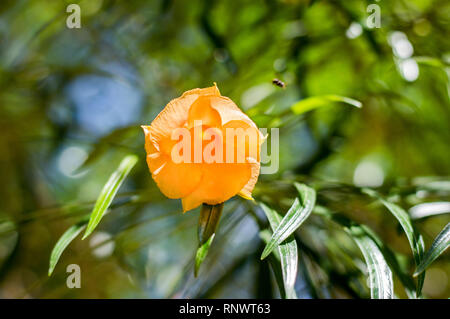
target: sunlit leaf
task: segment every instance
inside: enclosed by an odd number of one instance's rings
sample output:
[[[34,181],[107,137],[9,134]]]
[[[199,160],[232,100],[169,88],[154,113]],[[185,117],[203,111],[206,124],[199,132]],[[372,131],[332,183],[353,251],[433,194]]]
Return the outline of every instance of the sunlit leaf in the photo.
[[[275,246],[279,244],[288,238],[309,216],[315,204],[316,196],[315,190],[303,184],[294,183],[300,195],[301,205],[298,198],[295,199],[293,204],[281,221],[274,232],[270,241],[266,246],[261,256],[262,260],[271,253]]]
[[[416,205],[410,208],[409,211],[410,215],[412,219],[419,219],[431,216],[442,214],[450,213],[450,202],[432,202],[428,203],[424,203]]]
[[[323,106],[329,105],[332,103],[338,102],[354,106],[358,108],[362,108],[362,103],[356,100],[350,98],[337,95],[324,95],[322,96],[316,96],[307,98],[300,101],[291,106],[291,110],[296,114],[301,114]]]
[[[437,58],[425,56],[417,56],[413,58],[416,62],[420,64],[425,65],[441,68],[446,68],[450,66],[449,64],[442,60]]]
[[[72,226],[64,232],[55,245],[51,253],[49,267],[48,271],[48,275],[51,276],[63,252],[67,247],[86,227],[87,221],[82,221]]]
[[[272,254],[269,255],[266,260],[268,261],[271,268],[275,277],[275,279],[279,288],[279,290],[281,298],[285,299],[286,295],[284,287],[284,283],[283,274],[281,268],[281,261],[280,256],[278,250],[273,250]],[[263,229],[259,234],[261,239],[266,243],[268,243],[271,237],[272,233],[272,232],[267,229]]]
[[[283,279],[284,289],[287,298],[297,298],[294,287],[297,275],[298,263],[298,253],[297,244],[294,237],[291,234],[285,241],[278,245],[278,258],[280,259]],[[278,227],[282,219],[280,215],[275,211],[264,204],[260,204],[269,221],[271,227],[273,232]]]
[[[385,259],[389,266],[392,270],[398,277],[403,285],[408,298],[412,299],[417,297],[417,287],[413,279],[405,268],[405,267],[400,264],[395,253],[380,239],[376,233],[372,231],[369,227],[362,225],[360,226],[364,228],[364,230],[377,245],[382,253]]]
[[[430,248],[426,253],[422,261],[417,268],[414,274],[416,276],[420,274],[437,258],[450,246],[450,222],[444,228],[437,236],[433,242]]]
[[[121,162],[119,166],[116,171],[112,174],[103,188],[97,200],[93,210],[91,214],[89,222],[85,233],[82,239],[84,239],[90,235],[97,226],[107,210],[114,198],[118,190],[126,177],[137,162],[139,158],[135,155],[127,155]]]
[[[345,228],[347,231],[354,240],[360,249],[363,255],[368,268],[371,296],[372,299],[390,299],[394,298],[392,273],[383,255],[375,242],[365,231],[361,226],[354,225]]]
[[[364,189],[363,191],[370,196],[379,199],[383,205],[387,208],[398,221],[403,229],[406,235],[410,245],[412,251],[416,266],[420,264],[423,257],[424,251],[424,244],[422,236],[416,231],[408,214],[408,213],[399,206],[386,200],[381,197],[375,192],[369,189]],[[417,296],[420,296],[423,285],[424,279],[424,274],[418,278],[417,292]]]
[[[314,213],[327,218],[339,224],[351,237],[356,243],[362,252],[368,268],[371,298],[376,299],[390,299],[394,297],[392,272],[387,262],[388,260],[394,263],[397,271],[402,275],[401,279],[405,279],[397,262],[393,254],[369,228],[363,225],[359,225],[342,215],[333,213],[325,207],[317,205],[314,209]],[[408,279],[404,281],[409,288],[411,285]],[[385,257],[384,253],[388,255]]]
[[[419,183],[418,188],[418,189],[423,190],[427,192],[440,193],[450,193],[450,181],[444,180],[437,180],[433,181],[430,181],[426,183]]]

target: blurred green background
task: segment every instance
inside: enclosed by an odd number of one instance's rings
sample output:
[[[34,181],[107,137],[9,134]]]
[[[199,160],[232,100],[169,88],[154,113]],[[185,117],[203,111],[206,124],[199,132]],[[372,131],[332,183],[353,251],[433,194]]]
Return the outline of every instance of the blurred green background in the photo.
[[[153,182],[145,162],[144,141],[140,125],[149,124],[168,102],[191,88],[211,86],[216,81],[222,94],[234,100],[261,127],[280,127],[280,168],[276,174],[262,175],[255,191],[256,200],[267,200],[284,212],[292,199],[292,191],[283,183],[295,180],[318,186],[318,203],[370,227],[394,251],[401,265],[412,275],[414,264],[407,239],[396,220],[381,206],[360,192],[360,187],[372,187],[411,213],[427,247],[450,219],[447,213],[419,219],[421,203],[441,202],[440,210],[450,212],[450,105],[449,101],[450,23],[450,2],[443,0],[400,0],[396,1],[208,0],[175,1],[167,0],[87,0],[81,1],[1,0],[0,7],[0,298],[239,298],[280,297],[268,263],[259,259],[264,244],[259,236],[260,226],[268,224],[255,205],[236,198],[226,203],[219,231],[197,279],[193,275],[193,256],[197,244],[196,229],[198,210],[181,215],[181,201],[165,199]],[[369,296],[364,260],[355,243],[341,230],[313,215],[296,234],[300,253],[297,295],[301,298],[365,298]],[[95,233],[83,242],[79,237],[69,245],[51,277],[46,276],[52,247],[66,229],[90,213],[100,190],[126,153],[138,153],[140,160],[121,188],[109,212]],[[450,257],[447,251],[428,268],[423,291],[426,298],[449,298],[450,294]],[[290,111],[291,105],[305,98],[334,94],[362,101],[361,110],[341,103],[332,103],[300,115]],[[66,6],[77,2],[81,8],[81,29],[66,28]],[[81,266],[81,289],[68,289],[66,266],[73,263]],[[381,9],[381,28],[368,28],[368,5],[376,3]],[[400,298],[406,297],[398,278],[394,277],[395,293]],[[271,84],[274,77],[286,83],[285,90]]]

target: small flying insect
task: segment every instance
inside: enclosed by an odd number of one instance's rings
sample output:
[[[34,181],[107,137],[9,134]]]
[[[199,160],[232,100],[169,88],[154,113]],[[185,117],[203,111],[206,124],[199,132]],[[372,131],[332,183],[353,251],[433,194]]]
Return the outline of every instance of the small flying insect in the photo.
[[[275,77],[272,81],[273,84],[281,88],[285,88],[286,86],[286,84],[280,80],[276,78]]]

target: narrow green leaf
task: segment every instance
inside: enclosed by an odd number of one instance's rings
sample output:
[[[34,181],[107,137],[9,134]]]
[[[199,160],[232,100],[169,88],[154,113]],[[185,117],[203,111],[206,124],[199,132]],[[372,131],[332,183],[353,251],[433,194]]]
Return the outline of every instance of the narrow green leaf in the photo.
[[[82,221],[72,226],[64,232],[55,245],[51,253],[48,272],[48,277],[52,274],[63,252],[66,248],[83,230],[86,227],[87,221]]]
[[[263,229],[259,234],[261,239],[267,244],[270,240],[272,236],[272,232],[268,229]],[[281,263],[281,259],[278,250],[273,250],[272,253],[277,260]]]
[[[449,64],[444,61],[437,58],[425,56],[417,56],[413,58],[416,62],[420,64],[425,65],[436,67],[444,69],[449,67]]]
[[[438,235],[433,242],[430,248],[426,253],[422,261],[417,268],[413,276],[417,276],[420,274],[437,258],[450,246],[450,222],[444,228]]]
[[[375,242],[365,231],[363,227],[357,225],[353,225],[349,227],[344,227],[349,234],[353,238],[360,249],[363,255],[368,268],[370,284],[371,298],[374,299],[392,299],[394,295],[393,288],[393,282],[392,273],[383,255]]]
[[[298,198],[296,198],[293,204],[281,221],[274,232],[270,241],[266,246],[262,254],[261,259],[266,258],[271,253],[275,246],[279,244],[288,238],[309,216],[315,204],[316,196],[315,190],[303,184],[295,183],[295,186],[301,197],[302,204],[301,206]]]
[[[422,260],[424,256],[425,250],[425,244],[422,235],[418,234],[417,241],[417,254],[415,258],[414,259],[417,266],[418,263],[419,265]],[[425,272],[418,277],[417,283],[416,294],[416,298],[421,298],[422,291],[425,279]]]
[[[424,218],[436,215],[450,213],[450,202],[431,202],[427,203],[424,203],[416,205],[410,208],[409,211],[410,215],[413,220],[418,219]]]
[[[103,188],[97,200],[93,210],[90,216],[90,219],[86,230],[84,235],[82,239],[84,239],[90,235],[94,230],[97,226],[107,210],[114,198],[118,190],[126,177],[137,162],[139,158],[135,155],[127,155],[121,162],[119,166],[116,171],[112,174]]]
[[[416,286],[413,280],[403,269],[398,262],[394,252],[390,250],[372,230],[366,226],[362,225],[358,225],[346,217],[332,212],[327,208],[322,206],[316,205],[313,212],[317,215],[322,216],[335,222],[341,226],[349,233],[349,229],[353,226],[353,230],[359,230],[354,227],[360,227],[359,234],[364,236],[368,236],[370,240],[376,244],[379,250],[383,255],[385,260],[389,266],[397,275],[404,286],[407,294],[409,298],[414,298],[416,293]]]
[[[291,234],[285,241],[278,245],[278,252],[281,265],[284,287],[285,294],[288,299],[295,299],[297,298],[294,287],[297,275],[298,263],[298,253],[297,244],[294,237]],[[278,213],[272,209],[261,203],[260,205],[265,213],[269,221],[271,227],[274,232],[278,227],[282,219]]]
[[[423,257],[424,251],[424,244],[422,236],[416,231],[408,214],[408,213],[399,206],[384,199],[380,196],[374,191],[369,189],[365,189],[362,191],[372,197],[377,198],[392,214],[398,221],[403,229],[406,235],[410,245],[413,255],[416,266],[420,264]],[[423,285],[424,279],[425,274],[424,274],[418,278],[417,292],[416,293],[418,298],[420,296]]]
[[[291,106],[291,110],[296,114],[301,114],[323,106],[329,105],[331,103],[338,102],[343,103],[354,106],[358,108],[362,108],[362,103],[356,100],[350,98],[337,95],[325,95],[321,96],[316,96],[307,98],[300,101]]]
[[[201,265],[206,257],[210,246],[215,236],[214,232],[205,243],[200,246],[197,250],[195,260],[195,268],[194,273],[195,277],[197,277],[199,269]]]
[[[439,192],[449,193],[450,191],[450,181],[440,180],[436,181],[432,181],[422,184],[421,184],[417,187],[421,190],[424,190],[430,192],[436,192],[441,193]]]
[[[282,299],[286,299],[286,294],[284,286],[284,281],[282,272],[281,267],[281,259],[278,250],[273,250],[272,254],[268,256],[267,260],[274,274],[280,293]],[[259,234],[261,239],[266,243],[268,243],[271,237],[272,233],[272,232],[267,229],[263,229]]]

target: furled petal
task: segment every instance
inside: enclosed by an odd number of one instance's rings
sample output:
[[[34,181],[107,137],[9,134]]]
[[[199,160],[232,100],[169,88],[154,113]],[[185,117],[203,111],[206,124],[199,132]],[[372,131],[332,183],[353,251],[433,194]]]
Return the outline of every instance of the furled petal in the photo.
[[[222,120],[222,126],[229,122],[233,120],[239,120],[245,122],[251,126],[257,128],[254,122],[244,113],[242,111],[232,100],[227,97],[221,96],[213,96],[210,100],[211,105],[214,109],[218,111]]]
[[[211,107],[211,98],[214,96],[208,95],[204,96],[199,96],[193,104],[189,110],[187,125],[189,129],[195,126],[200,122],[200,125],[204,125],[210,127],[221,127],[222,124],[220,115],[218,111]]]
[[[247,158],[247,159],[251,164],[251,176],[249,180],[246,185],[242,188],[238,195],[244,198],[249,200],[253,200],[252,193],[258,179],[258,178],[260,171],[260,163],[257,161],[251,158]]]
[[[246,122],[239,120],[232,120],[225,124],[223,128],[225,133],[228,128],[249,130],[248,132],[250,135],[253,134],[253,142],[251,137],[245,141],[245,161],[251,165],[251,177],[248,181],[246,185],[241,189],[238,195],[246,199],[252,200],[252,192],[256,183],[257,182],[260,170],[260,148],[265,139],[261,133],[257,128],[252,126]],[[236,140],[234,145],[234,149],[235,159],[237,159],[236,155],[238,151],[238,147],[241,145]]]
[[[183,95],[182,97],[172,100],[158,115],[148,128],[152,135],[152,139],[157,142],[165,138],[170,139],[173,130],[183,127],[187,123],[189,109],[194,101],[197,99],[197,95]]]
[[[220,96],[220,92],[216,86],[202,89],[194,89],[186,92],[180,97],[172,100],[167,105],[158,115],[150,125],[145,127],[151,134],[151,141],[159,151],[169,154],[173,146],[177,142],[172,140],[172,134],[176,129],[185,127],[187,127],[190,110],[194,105],[193,115],[201,115],[202,108],[200,108],[206,104],[210,107],[209,99],[204,98],[204,96],[213,97]],[[213,124],[220,123],[220,115],[211,108],[211,112],[205,112],[206,116],[198,119]],[[196,117],[192,116],[192,123]],[[196,103],[198,99],[201,100],[197,103]]]

